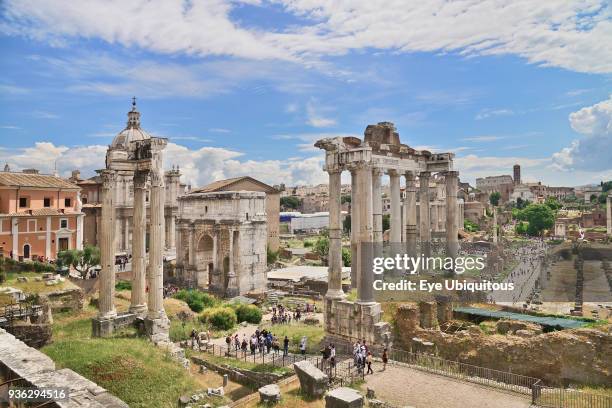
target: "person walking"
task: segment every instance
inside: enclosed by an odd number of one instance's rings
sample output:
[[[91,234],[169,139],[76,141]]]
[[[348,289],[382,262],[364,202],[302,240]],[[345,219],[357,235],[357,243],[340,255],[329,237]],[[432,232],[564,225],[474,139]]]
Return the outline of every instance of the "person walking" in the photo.
[[[283,339],[283,344],[284,356],[287,356],[288,354],[289,341],[288,336],[285,336],[284,341]]]
[[[306,353],[307,342],[307,338],[308,337],[304,336],[301,338],[300,345],[300,351],[302,355],[305,355]]]
[[[369,374],[374,374],[373,370],[372,369],[372,353],[368,351],[366,359],[367,369],[366,375]]]
[[[384,348],[384,350],[382,356],[383,367],[382,371],[385,371],[388,361],[388,352],[387,348]]]

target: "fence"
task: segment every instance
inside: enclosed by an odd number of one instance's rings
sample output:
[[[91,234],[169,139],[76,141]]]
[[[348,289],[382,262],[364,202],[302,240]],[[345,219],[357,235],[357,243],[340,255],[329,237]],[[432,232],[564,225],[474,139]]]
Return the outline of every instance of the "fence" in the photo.
[[[351,359],[337,358],[335,364],[321,358],[310,355],[292,354],[285,355],[282,351],[278,352],[272,351],[268,353],[257,350],[253,353],[249,350],[244,351],[240,349],[230,348],[212,344],[206,350],[216,356],[231,357],[239,360],[256,364],[262,364],[271,365],[277,367],[290,367],[295,363],[301,361],[308,360],[319,369],[327,374],[330,379],[330,386],[342,386],[350,384],[359,379],[364,380],[364,369],[355,365]]]
[[[532,391],[532,403],[543,408],[608,408],[612,407],[612,396],[588,393],[577,390],[554,388],[543,386],[539,380],[534,385]]]

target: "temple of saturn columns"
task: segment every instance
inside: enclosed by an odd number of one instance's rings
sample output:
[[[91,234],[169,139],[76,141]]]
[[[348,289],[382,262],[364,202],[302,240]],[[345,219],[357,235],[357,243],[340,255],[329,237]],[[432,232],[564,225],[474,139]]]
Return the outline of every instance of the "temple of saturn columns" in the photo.
[[[164,213],[165,191],[162,152],[167,143],[167,139],[152,137],[140,130],[140,114],[136,109],[134,100],[132,109],[128,114],[128,124],[123,132],[125,139],[120,147],[109,146],[106,157],[106,169],[99,171],[103,183],[101,193],[102,210],[100,230],[101,271],[99,278],[99,315],[92,320],[93,335],[103,337],[111,335],[116,328],[132,324],[136,318],[142,319],[146,333],[155,343],[168,341],[169,323],[163,304],[163,255],[165,236],[165,224]],[[116,208],[118,180],[124,180],[132,177],[134,186],[133,211],[132,254],[132,282],[131,305],[128,313],[117,314],[114,303],[115,281],[115,253],[117,236],[116,217]],[[148,266],[146,250],[146,199],[149,192],[149,208],[150,218]]]
[[[457,191],[458,187],[458,172],[452,171],[454,153],[434,153],[424,150],[418,151],[400,142],[399,136],[393,124],[388,121],[366,127],[363,141],[354,137],[341,137],[321,139],[314,146],[325,150],[326,156],[324,169],[329,175],[329,257],[328,290],[325,301],[325,325],[328,336],[337,341],[352,341],[365,338],[370,344],[388,344],[391,340],[390,325],[381,320],[381,305],[374,301],[373,285],[374,277],[371,265],[372,256],[383,249],[381,176],[385,173],[389,175],[391,200],[390,241],[395,245],[402,244],[404,254],[431,256],[431,245],[430,192],[429,183],[432,173],[443,173],[446,186],[445,248],[446,256],[456,258],[458,253]],[[348,170],[351,175],[352,192],[351,203],[351,249],[352,255],[351,278],[357,289],[357,302],[347,301],[342,290],[341,223],[341,173]],[[406,183],[406,196],[403,208],[405,215],[401,215],[400,179],[403,175]],[[419,204],[418,228],[417,223],[417,193]],[[417,177],[419,182],[418,192],[416,186]]]

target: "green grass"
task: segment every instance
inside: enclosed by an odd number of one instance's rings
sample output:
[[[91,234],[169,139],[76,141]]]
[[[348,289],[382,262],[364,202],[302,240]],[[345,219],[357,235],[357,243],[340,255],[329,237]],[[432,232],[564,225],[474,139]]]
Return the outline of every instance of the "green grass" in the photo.
[[[261,327],[273,332],[271,333],[278,337],[281,344],[286,335],[290,339],[289,350],[290,352],[299,353],[299,344],[301,339],[304,334],[307,338],[307,353],[318,353],[320,350],[320,343],[326,335],[322,326],[317,326],[307,325],[300,323],[298,324],[292,323],[289,325],[274,325],[266,324]]]
[[[31,272],[7,272],[7,280],[1,286],[9,286],[21,290],[25,293],[32,294],[49,292],[67,288],[76,287],[67,280],[59,283],[57,285],[47,286],[44,281],[35,281],[35,278],[41,278],[43,273]],[[16,278],[21,276],[27,277],[29,281],[27,282],[18,282]]]
[[[198,386],[189,373],[163,351],[155,346],[146,339],[137,337],[132,330],[127,330],[117,335],[130,337],[91,338],[91,311],[87,310],[80,316],[61,314],[56,315],[53,331],[54,342],[41,350],[54,360],[58,368],[69,368],[96,383],[124,401],[132,408],[161,408],[176,406],[180,395],[198,390]]]

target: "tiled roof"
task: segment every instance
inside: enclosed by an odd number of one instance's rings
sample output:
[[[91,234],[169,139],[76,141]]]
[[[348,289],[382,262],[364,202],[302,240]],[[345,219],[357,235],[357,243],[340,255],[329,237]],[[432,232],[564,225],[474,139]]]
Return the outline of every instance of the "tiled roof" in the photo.
[[[38,209],[30,211],[13,212],[6,215],[11,216],[21,216],[25,217],[36,216],[49,216],[64,215],[68,215],[79,214],[75,212],[63,212],[59,210],[55,209],[47,208],[41,208],[43,209]]]
[[[11,172],[0,172],[0,186],[19,187],[49,188],[74,189],[78,189],[78,186],[63,179],[52,175],[35,174]]]
[[[220,180],[213,182],[205,186],[192,190],[191,193],[201,193],[223,191],[227,191],[231,190],[231,186],[241,181],[249,181],[255,184],[262,186],[266,192],[271,193],[277,193],[278,191],[274,188],[268,185],[249,176],[241,176],[243,177],[229,178],[231,179]]]

